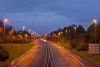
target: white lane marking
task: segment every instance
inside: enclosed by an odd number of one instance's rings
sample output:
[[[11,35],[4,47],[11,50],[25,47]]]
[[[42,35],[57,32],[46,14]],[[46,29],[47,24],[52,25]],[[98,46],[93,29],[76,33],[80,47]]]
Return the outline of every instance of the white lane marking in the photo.
[[[45,45],[46,50],[46,54],[44,66],[45,67],[47,58],[47,48],[46,44],[42,43],[43,44]]]
[[[52,58],[51,56],[52,60],[52,67],[55,67],[55,62],[53,58],[54,56],[53,57],[53,53],[50,47],[51,54]]]
[[[87,67],[77,59],[72,55],[68,52],[67,52],[65,48],[61,47],[62,48],[63,48],[65,52],[69,55],[80,64],[84,67]]]
[[[49,46],[45,44],[45,48],[46,48],[46,58],[45,58],[45,64],[44,64],[44,67],[45,67],[46,64],[46,67],[48,67],[49,61],[50,60],[51,63],[51,67],[55,67],[55,64],[54,64],[53,54],[49,45]],[[48,54],[48,57],[47,57],[47,54]],[[53,61],[52,61],[53,60]],[[52,62],[51,61],[52,61]]]
[[[49,64],[51,61],[50,51],[49,46],[47,46],[48,48],[48,60],[49,58],[48,62],[48,66],[47,67],[49,66]],[[52,65],[51,64],[51,66],[52,66]]]
[[[51,67],[53,67],[53,63],[51,62],[52,60],[51,51],[49,46],[48,45],[49,53],[49,59],[51,63]]]
[[[84,67],[87,67],[82,63],[69,53],[66,51],[67,55],[68,54],[79,63]]]

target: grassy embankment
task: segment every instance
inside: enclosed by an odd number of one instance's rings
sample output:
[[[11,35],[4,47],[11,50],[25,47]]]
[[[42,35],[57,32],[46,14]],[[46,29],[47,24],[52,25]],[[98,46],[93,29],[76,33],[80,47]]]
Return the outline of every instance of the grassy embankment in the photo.
[[[0,67],[5,67],[5,65],[11,63],[11,61],[12,61],[16,58],[20,56],[26,52],[30,49],[32,48],[33,44],[28,44],[30,43],[26,44],[1,44],[2,48],[3,46],[5,50],[8,51],[9,55],[9,59],[8,60],[4,62],[0,62]]]
[[[95,62],[100,65],[100,54],[95,56],[92,55],[87,52],[89,51],[78,51],[75,49],[70,49],[70,46],[69,45],[64,43],[62,44],[59,43],[59,45],[65,47],[63,48],[69,49],[83,57],[87,59]]]

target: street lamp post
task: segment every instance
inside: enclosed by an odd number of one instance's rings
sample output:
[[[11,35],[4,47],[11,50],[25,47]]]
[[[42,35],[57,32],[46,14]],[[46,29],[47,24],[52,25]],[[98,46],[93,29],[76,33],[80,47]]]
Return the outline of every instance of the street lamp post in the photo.
[[[22,26],[22,30],[25,31],[25,26]]]
[[[97,26],[97,22],[95,18],[93,21],[93,22],[95,25],[95,45],[96,43],[96,34],[97,28],[96,30]]]
[[[31,29],[29,29],[29,34],[31,31]]]
[[[68,31],[69,30],[66,30],[66,34]]]
[[[8,21],[8,19],[6,17],[3,21],[4,27],[4,40],[6,43],[6,34],[5,27]]]
[[[76,43],[76,27],[74,27],[75,31],[75,48],[77,46]]]
[[[70,42],[70,30],[68,31],[69,33],[69,44]]]
[[[66,31],[66,36],[67,38],[67,34],[68,30],[64,30]]]
[[[96,36],[97,38],[96,34],[97,30],[97,22],[95,18],[93,21],[93,22],[95,25],[95,34],[94,32],[95,39],[95,46],[97,42],[96,41],[97,41]],[[93,55],[96,57],[96,54]]]

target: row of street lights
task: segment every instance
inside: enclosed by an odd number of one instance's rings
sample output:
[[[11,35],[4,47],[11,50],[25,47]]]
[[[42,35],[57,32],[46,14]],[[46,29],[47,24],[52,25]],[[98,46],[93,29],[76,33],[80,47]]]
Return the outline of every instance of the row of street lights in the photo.
[[[26,27],[24,26],[22,26],[22,30],[25,31],[26,29]],[[31,30],[31,29],[29,29],[28,31],[30,34]]]
[[[93,22],[95,25],[95,45],[96,43],[96,38],[97,26],[97,22],[95,18],[93,21]]]
[[[6,35],[5,28],[8,21],[8,19],[6,17],[3,21],[4,27],[4,40],[6,43]]]
[[[96,43],[96,35],[97,27],[97,23],[96,19],[92,19],[94,20],[92,21],[95,25],[95,45]],[[76,37],[77,33],[76,30],[77,32],[77,27],[76,26],[74,27],[75,33],[75,47],[77,47],[77,43],[76,40],[77,42]],[[69,41],[70,39],[70,30],[65,30],[66,33],[69,32]],[[62,32],[57,33],[60,35],[61,33]]]
[[[9,20],[6,18],[4,19],[3,20],[4,29],[3,33],[4,32],[3,36],[4,38],[5,43],[6,41],[6,26]],[[26,29],[26,27],[24,26],[22,26],[22,30],[25,31]],[[14,30],[12,28],[11,32],[12,34]],[[28,31],[30,34],[31,30],[31,29],[29,29]]]
[[[74,27],[75,33],[75,48],[77,44],[76,39],[76,33],[77,27],[76,26]],[[68,32],[68,30],[64,30],[67,32],[65,33],[69,32],[69,41],[70,39],[70,29]]]

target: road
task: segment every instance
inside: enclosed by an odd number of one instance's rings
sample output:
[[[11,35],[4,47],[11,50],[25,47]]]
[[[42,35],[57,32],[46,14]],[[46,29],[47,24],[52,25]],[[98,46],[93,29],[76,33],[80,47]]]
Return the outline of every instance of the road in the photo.
[[[39,40],[35,41],[36,46],[35,44],[32,49],[31,49],[22,56],[18,58],[13,61],[12,62],[10,66],[11,67],[98,67],[97,65],[92,62],[89,61],[85,59],[70,51],[58,45],[51,42]]]

